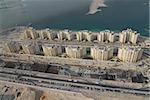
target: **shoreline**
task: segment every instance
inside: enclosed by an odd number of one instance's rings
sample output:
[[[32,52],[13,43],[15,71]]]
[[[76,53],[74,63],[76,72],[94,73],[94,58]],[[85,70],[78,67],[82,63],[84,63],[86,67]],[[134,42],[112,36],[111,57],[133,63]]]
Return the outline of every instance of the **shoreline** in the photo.
[[[91,29],[87,28],[83,29],[79,29],[65,28],[54,28],[44,27],[38,28],[40,27],[30,26],[38,30],[49,28],[51,30],[57,31],[66,30],[64,29],[70,30],[75,32],[78,31],[87,30],[93,32],[98,32],[106,30],[110,30],[113,31],[118,34],[120,32],[125,29],[120,30],[114,30],[109,28],[105,29]],[[0,36],[3,36],[5,32],[6,32],[17,29],[18,28],[23,28],[30,27],[28,25],[26,26],[18,26],[7,28],[3,30],[0,30]],[[150,36],[150,34],[144,33],[142,31],[142,33],[138,31],[139,32],[141,37],[148,38],[150,37],[149,34]],[[126,29],[128,28],[124,28]]]
[[[75,28],[77,29],[73,28],[55,28],[45,27],[41,27],[41,28],[36,26],[32,26],[33,28],[38,29],[46,29],[47,28],[58,31],[60,30],[64,30],[67,29],[73,31],[78,31],[87,30],[93,32],[98,32],[106,30],[110,30],[116,32],[117,33],[121,31],[122,30],[127,29],[127,27],[119,30],[120,29],[113,29],[109,28],[103,29],[93,29],[89,28],[79,29]],[[137,30],[140,34],[141,36],[145,37],[149,37],[150,34],[147,34],[147,32],[140,32]],[[132,27],[131,29],[133,29]],[[130,27],[129,26],[129,28],[130,28]]]

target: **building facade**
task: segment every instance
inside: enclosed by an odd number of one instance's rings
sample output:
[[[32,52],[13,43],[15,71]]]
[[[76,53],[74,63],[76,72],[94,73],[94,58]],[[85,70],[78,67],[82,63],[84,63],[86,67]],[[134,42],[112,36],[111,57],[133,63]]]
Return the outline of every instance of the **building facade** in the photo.
[[[132,44],[136,44],[138,40],[138,38],[140,34],[138,33],[136,32],[138,31],[134,31],[130,29],[129,29],[122,31],[119,35],[119,41],[122,43],[131,42]]]
[[[114,48],[108,47],[100,47],[102,48],[98,47],[92,47],[91,50],[91,55],[93,59],[100,60],[108,60],[113,57]]]
[[[143,51],[144,50],[138,47],[128,47],[124,46],[126,47],[122,47],[118,49],[118,57],[121,61],[126,62],[136,62],[141,59]]]
[[[86,54],[86,48],[82,47],[74,46],[68,46],[64,48],[66,49],[65,50],[68,57],[73,58],[81,58],[85,56]]]
[[[49,44],[45,44],[43,45],[42,46],[44,55],[47,56],[57,56],[61,54],[62,53],[62,49],[60,45],[55,45]]]

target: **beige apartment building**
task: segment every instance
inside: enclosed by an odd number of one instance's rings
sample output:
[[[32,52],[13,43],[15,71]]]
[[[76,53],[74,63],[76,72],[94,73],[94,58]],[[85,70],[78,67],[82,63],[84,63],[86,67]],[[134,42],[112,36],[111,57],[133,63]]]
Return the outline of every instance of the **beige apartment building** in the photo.
[[[100,60],[108,60],[113,57],[114,48],[108,47],[92,47],[91,50],[91,55],[93,59]]]
[[[119,41],[122,43],[130,42],[134,44],[136,44],[138,40],[138,38],[140,34],[135,31],[131,30],[132,29],[128,29],[123,31],[119,34]]]
[[[144,50],[138,47],[125,47],[127,46],[119,48],[118,53],[118,57],[121,61],[126,62],[135,62],[141,59],[143,51]]]
[[[62,49],[60,45],[47,44],[43,44],[45,45],[42,45],[44,55],[47,56],[57,56],[61,54],[62,53]]]
[[[85,56],[86,54],[86,48],[77,46],[69,46],[65,47],[65,50],[68,57],[73,58],[81,58]]]

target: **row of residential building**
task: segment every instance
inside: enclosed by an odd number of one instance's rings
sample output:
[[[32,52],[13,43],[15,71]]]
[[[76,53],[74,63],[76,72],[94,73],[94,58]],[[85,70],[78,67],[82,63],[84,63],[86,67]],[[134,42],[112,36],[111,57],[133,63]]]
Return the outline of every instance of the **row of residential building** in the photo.
[[[121,43],[132,42],[130,43],[136,44],[138,40],[138,38],[140,34],[138,33],[136,32],[138,31],[134,31],[130,29],[129,29],[122,31],[119,35],[119,40]]]
[[[92,47],[91,50],[91,55],[93,59],[106,60],[108,60],[112,58],[114,53],[114,48],[108,47]]]
[[[59,56],[65,54],[66,56],[64,57],[73,58],[86,58],[89,54],[93,59],[98,60],[108,60],[114,57],[115,56],[114,53],[115,48],[113,47],[99,47],[95,46],[91,47],[87,47],[74,45],[65,45],[47,44],[43,44],[39,46],[38,44],[34,43],[25,43],[17,44],[12,42],[10,43],[6,43],[4,47],[6,52],[15,53],[32,54],[40,54],[41,52],[46,56]],[[135,62],[141,59],[143,51],[141,48],[137,47],[133,46],[135,47],[122,47],[118,48],[117,55],[117,56],[120,61],[127,62]],[[88,54],[88,48],[90,51]]]
[[[124,62],[135,62],[141,59],[143,51],[143,49],[136,47],[132,48],[134,47],[121,47],[123,48],[119,48],[118,53],[118,58]]]
[[[26,39],[35,39],[39,38],[41,39],[56,40],[54,39],[63,40],[67,40],[71,41],[75,39],[78,41],[92,41],[96,40],[100,42],[112,42],[112,43],[116,41],[117,41],[117,34],[112,31],[108,30],[103,31],[99,32],[93,32],[85,30],[80,31],[76,32],[73,32],[69,30],[56,31],[48,29],[40,30],[36,30],[31,27],[30,27],[24,31],[23,38]],[[119,35],[119,41],[122,43],[130,42],[134,44],[136,44],[137,43],[139,34],[137,32],[130,29],[129,29],[122,31]]]

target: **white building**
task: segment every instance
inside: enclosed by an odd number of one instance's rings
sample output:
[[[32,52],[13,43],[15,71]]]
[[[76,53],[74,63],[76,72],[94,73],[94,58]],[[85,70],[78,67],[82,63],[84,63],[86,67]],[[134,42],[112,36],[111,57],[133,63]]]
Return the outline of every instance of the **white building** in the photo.
[[[118,53],[118,58],[124,62],[135,62],[141,59],[143,51],[141,48],[137,47],[125,47],[127,46],[119,48]]]
[[[49,31],[47,34],[48,39],[50,40],[54,40],[55,39],[57,35],[56,31],[50,30]]]
[[[127,39],[127,34],[124,32],[123,32],[119,34],[119,41],[122,43],[126,43]]]
[[[101,42],[105,42],[106,41],[111,42],[115,42],[116,36],[116,34],[115,33],[110,31],[111,30],[104,30],[106,31],[101,31],[97,36],[98,41]]]
[[[18,43],[11,41],[6,43],[5,43],[3,47],[6,52],[9,53],[18,53],[20,48],[19,47]]]
[[[47,29],[41,30],[38,31],[40,38],[43,39],[54,40],[56,36],[56,33],[48,28]]]
[[[74,46],[67,46],[66,48],[65,46],[66,53],[68,57],[73,58],[81,58],[85,56],[86,54],[86,48],[82,47]]]
[[[101,32],[99,33],[97,38],[99,42],[104,42],[105,40],[105,33],[103,32]]]
[[[88,31],[84,30],[85,31],[81,31],[77,32],[76,37],[78,41],[86,41],[87,39],[87,35],[89,34]]]
[[[39,30],[38,32],[41,39],[48,39],[48,35],[49,31],[48,29],[43,29],[45,30]]]
[[[46,44],[45,44],[41,47],[43,48],[43,52],[45,56],[57,56],[61,54],[62,54],[62,49],[60,45]]]
[[[108,39],[110,43],[111,42],[112,43],[116,41],[116,34],[113,32],[111,32],[108,37],[110,38]]]
[[[24,33],[24,37],[23,35],[24,39],[36,39],[40,36],[39,35],[36,31],[37,30],[35,30],[31,27],[27,28],[29,29],[25,29]]]
[[[138,38],[140,34],[135,31],[131,30],[132,29],[128,29],[123,31],[119,34],[119,41],[122,43],[130,42],[134,44],[136,44],[138,40]]]
[[[102,48],[98,47],[92,47],[91,50],[91,55],[93,59],[100,60],[107,60],[113,57],[114,48],[108,47],[100,47]]]
[[[23,51],[23,53],[26,54],[36,54],[39,50],[38,44],[37,46],[35,43],[23,43],[21,44]]]
[[[70,41],[74,39],[74,37],[71,31],[67,30],[62,30],[64,31],[59,31],[57,34],[58,39],[61,40],[70,40]]]

